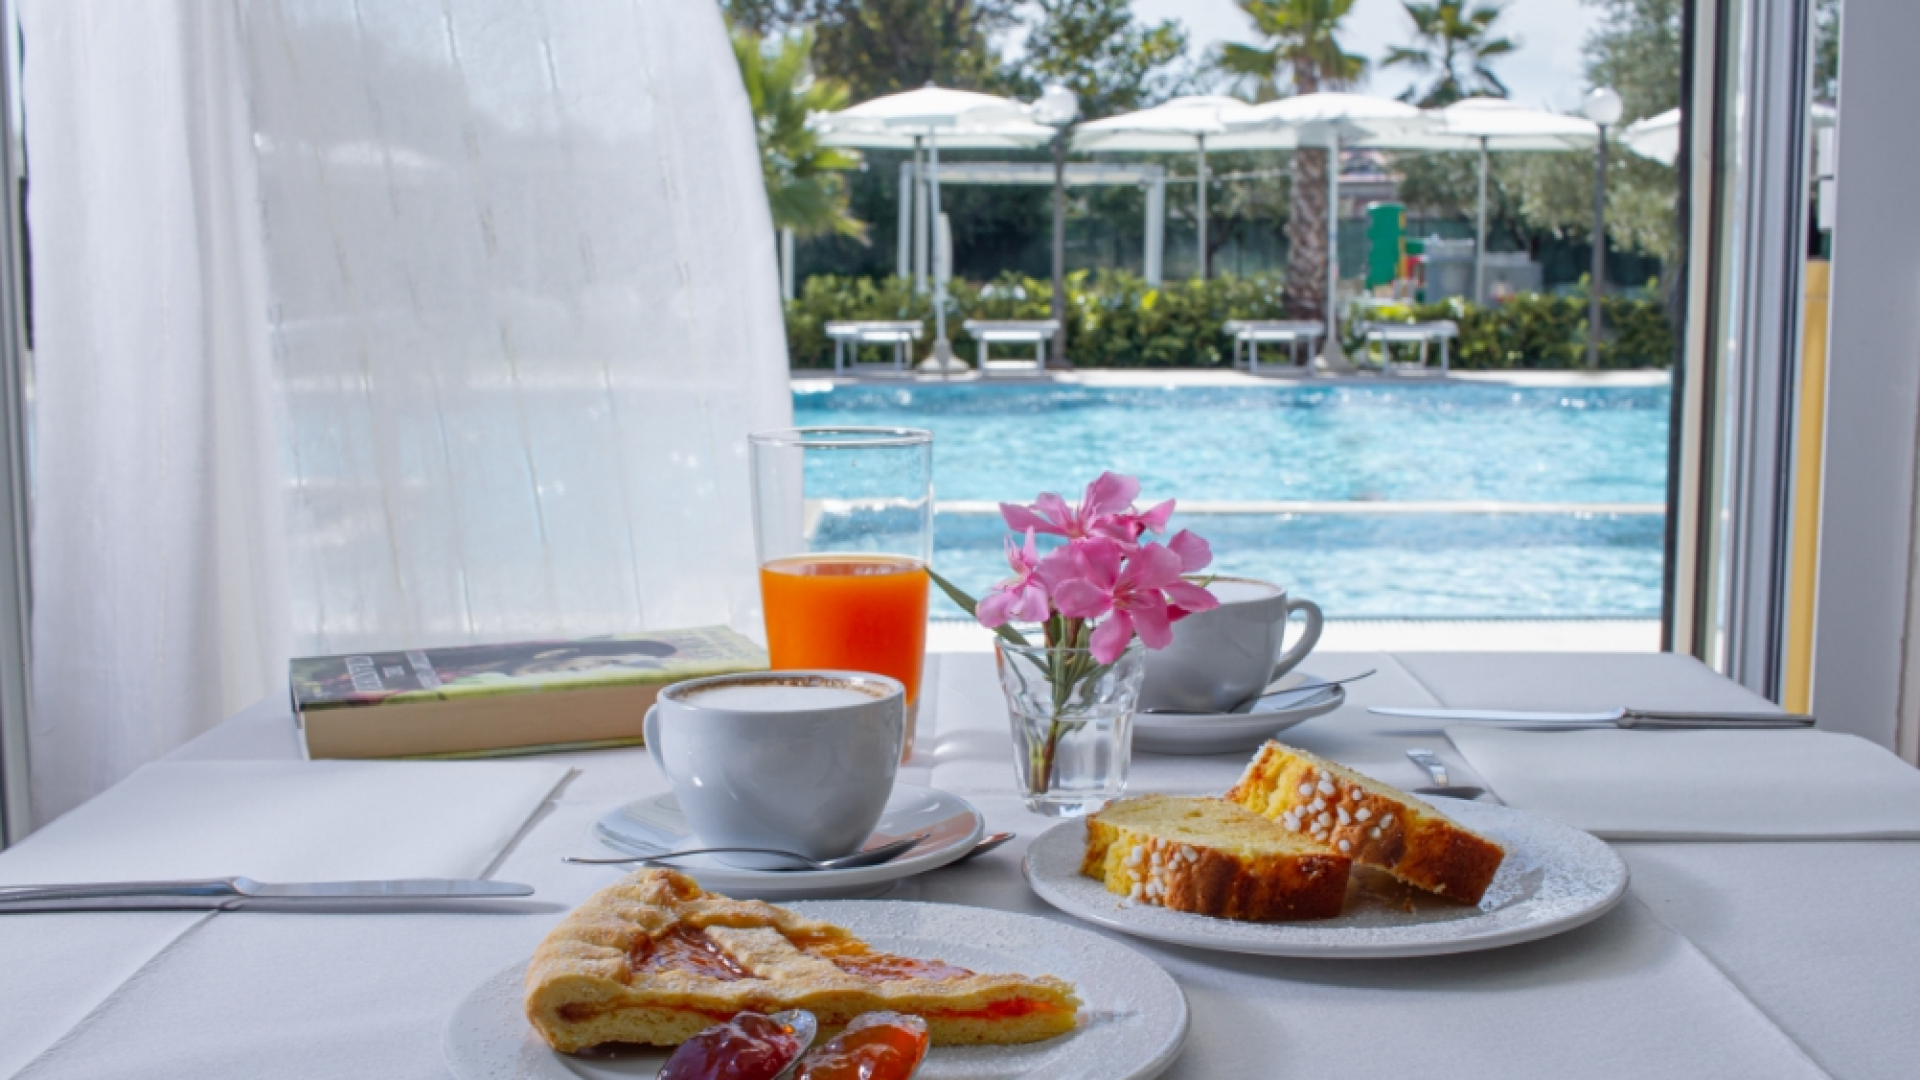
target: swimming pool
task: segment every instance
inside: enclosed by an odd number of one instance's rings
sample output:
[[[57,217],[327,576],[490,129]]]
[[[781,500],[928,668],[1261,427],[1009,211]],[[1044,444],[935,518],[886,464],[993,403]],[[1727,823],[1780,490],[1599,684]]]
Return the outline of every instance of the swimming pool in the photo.
[[[1180,514],[1174,522],[1212,540],[1219,570],[1284,581],[1337,617],[1655,617],[1659,614],[1669,399],[1667,385],[1569,387],[1496,384],[1332,383],[1241,386],[953,385],[799,382],[793,399],[796,425],[847,424],[923,427],[935,432],[936,568],[976,591],[1003,576],[999,541],[1005,530],[989,504],[1055,490],[1071,497],[1104,467],[1140,477],[1145,501],[1173,495],[1208,512]],[[1476,513],[1436,512],[1435,503],[1475,503]]]

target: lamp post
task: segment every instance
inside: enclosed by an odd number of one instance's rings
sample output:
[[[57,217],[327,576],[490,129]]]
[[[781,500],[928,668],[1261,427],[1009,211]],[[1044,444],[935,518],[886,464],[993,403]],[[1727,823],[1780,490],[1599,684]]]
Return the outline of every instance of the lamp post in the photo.
[[[1585,365],[1590,369],[1597,369],[1601,321],[1601,298],[1604,285],[1606,237],[1605,233],[1607,129],[1620,121],[1623,109],[1621,98],[1612,88],[1601,86],[1591,91],[1584,102],[1584,114],[1598,126],[1594,202],[1594,222],[1592,234],[1592,262],[1589,291],[1589,331]]]
[[[1055,128],[1052,252],[1051,316],[1059,326],[1052,338],[1048,367],[1066,368],[1066,302],[1064,278],[1065,157],[1068,130],[1079,112],[1077,97],[1072,91],[1062,85],[1049,85],[1032,105],[1032,112],[1037,121]]]

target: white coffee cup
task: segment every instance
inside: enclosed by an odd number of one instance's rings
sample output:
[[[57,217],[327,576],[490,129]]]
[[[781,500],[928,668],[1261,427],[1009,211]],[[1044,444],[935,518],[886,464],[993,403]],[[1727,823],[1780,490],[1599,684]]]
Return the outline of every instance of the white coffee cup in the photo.
[[[1312,600],[1290,599],[1284,586],[1248,578],[1216,576],[1205,582],[1220,603],[1217,608],[1191,615],[1173,624],[1173,642],[1165,649],[1147,652],[1140,708],[1224,712],[1249,699],[1300,663],[1318,642],[1323,622],[1322,612]],[[1306,615],[1306,630],[1293,648],[1282,650],[1289,616],[1298,610]]]
[[[867,840],[884,809],[900,762],[905,731],[905,688],[895,679],[864,673],[813,670],[746,673],[691,680],[665,688],[645,718],[643,731],[648,754],[671,782],[681,810],[703,846],[758,847],[792,852],[818,860],[853,854]],[[716,856],[745,868],[791,867],[774,857]]]

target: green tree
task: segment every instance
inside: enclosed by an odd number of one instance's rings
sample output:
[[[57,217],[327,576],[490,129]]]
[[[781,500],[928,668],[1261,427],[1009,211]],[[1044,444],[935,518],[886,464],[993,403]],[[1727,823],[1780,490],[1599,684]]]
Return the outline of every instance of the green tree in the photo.
[[[809,26],[818,34],[814,63],[819,73],[845,83],[855,101],[920,87],[930,82],[943,86],[982,90],[999,89],[1004,75],[1003,65],[991,46],[992,35],[1017,26],[1020,0],[722,0],[735,24],[763,33]]]
[[[1662,112],[1679,105],[1682,46],[1682,16],[1686,0],[1581,0],[1584,4],[1601,10],[1601,20],[1582,46],[1590,85],[1613,87],[1623,99],[1623,123]]]
[[[1084,118],[1104,117],[1154,104],[1184,89],[1187,78],[1180,66],[1188,45],[1187,32],[1173,19],[1150,25],[1135,20],[1129,0],[1035,0],[1020,76],[1020,96],[1031,97],[1047,84],[1063,84],[1078,96]]]
[[[1366,59],[1346,52],[1337,37],[1341,22],[1350,12],[1355,0],[1237,0],[1266,40],[1264,45],[1227,44],[1217,60],[1223,72],[1250,86],[1257,101],[1278,98],[1287,87],[1299,95],[1348,86],[1366,72]],[[1291,154],[1290,212],[1287,225],[1289,248],[1287,287],[1290,309],[1300,318],[1323,320],[1328,307],[1328,153],[1326,149],[1301,147]]]
[[[814,77],[809,61],[814,42],[811,30],[788,31],[767,39],[747,30],[734,30],[732,43],[754,116],[765,185],[775,226],[806,236],[832,233],[864,240],[867,226],[849,214],[844,180],[838,171],[858,167],[858,160],[846,152],[821,146],[805,122],[811,112],[839,110],[847,104],[847,89],[835,81]]]
[[[1422,74],[1436,74],[1435,81],[1416,99],[1416,87],[1410,85],[1400,98],[1427,108],[1437,108],[1474,95],[1506,97],[1509,92],[1490,66],[1493,59],[1513,53],[1517,45],[1509,38],[1493,36],[1493,24],[1503,12],[1498,6],[1477,6],[1473,0],[1437,0],[1431,4],[1404,0],[1403,6],[1414,25],[1415,44],[1392,47],[1381,63],[1382,68],[1398,65]]]
[[[1620,94],[1624,106],[1621,125],[1680,105],[1681,23],[1684,0],[1581,0],[1602,11],[1601,21],[1583,45],[1589,85],[1609,85]],[[1619,247],[1639,250],[1666,260],[1674,257],[1679,243],[1676,214],[1677,170],[1615,146],[1609,155],[1607,225],[1610,238]],[[1583,153],[1527,155],[1518,176],[1521,215],[1531,226],[1561,235],[1591,236],[1594,160]]]
[[[1815,39],[1814,56],[1813,99],[1831,105],[1838,101],[1839,52],[1842,5],[1841,0],[1816,0],[1813,12]]]

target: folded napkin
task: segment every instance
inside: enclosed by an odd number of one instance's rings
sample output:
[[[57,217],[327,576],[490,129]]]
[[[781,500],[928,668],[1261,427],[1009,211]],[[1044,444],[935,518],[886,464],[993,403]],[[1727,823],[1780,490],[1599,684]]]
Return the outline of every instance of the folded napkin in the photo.
[[[0,885],[245,876],[265,882],[479,876],[501,856],[568,774],[564,766],[533,762],[186,761],[154,763],[0,854]],[[75,1027],[209,917],[203,912],[17,913],[0,916],[0,973],[31,994],[0,996],[0,1076],[11,1076]],[[235,916],[236,921],[285,925],[290,916]],[[229,957],[234,965],[247,965],[257,952]],[[220,1037],[231,1040],[233,1027],[215,1024]],[[164,1075],[150,1063],[133,1073]],[[82,1057],[79,1071],[101,1074]],[[403,917],[410,934],[423,923]]]
[[[497,859],[570,771],[565,766],[533,762],[191,761],[148,764],[120,784],[55,821],[0,856],[0,884],[177,879],[245,875],[265,882],[479,876]]]
[[[1621,840],[1713,840],[1920,839],[1920,773],[1881,747],[1854,736],[1810,730],[1643,731],[1611,729],[1547,732],[1520,731],[1481,725],[1447,727],[1446,734],[1472,766],[1507,804],[1552,817],[1605,838]]]

